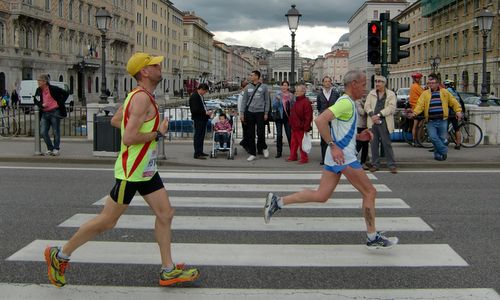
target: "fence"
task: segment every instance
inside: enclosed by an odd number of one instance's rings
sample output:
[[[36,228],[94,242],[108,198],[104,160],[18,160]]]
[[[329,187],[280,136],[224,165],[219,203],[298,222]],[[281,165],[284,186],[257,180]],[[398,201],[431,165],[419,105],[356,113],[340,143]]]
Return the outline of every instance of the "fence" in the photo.
[[[168,139],[179,139],[192,138],[193,134],[193,124],[189,107],[184,106],[178,107],[168,107],[160,104],[159,111],[165,113],[170,118]],[[61,136],[72,137],[87,137],[87,109],[83,106],[76,106],[68,111],[68,116],[61,120]],[[34,136],[34,126],[39,124],[35,119],[33,110],[26,111],[20,108],[8,107],[4,110],[3,115],[15,119],[18,127],[18,131],[17,136]],[[400,129],[404,120],[403,109],[397,109],[394,115],[395,121],[395,128]],[[275,126],[275,122],[271,122],[266,127],[266,138],[270,139],[274,139],[276,134]],[[242,128],[238,116],[233,123],[236,127],[236,138],[242,138]],[[319,139],[319,133],[313,121],[312,135],[314,139]],[[469,110],[470,117],[480,116],[487,113],[480,111],[475,111]],[[225,112],[228,116],[235,115],[236,113],[234,108],[228,108]],[[212,137],[209,123],[207,125],[208,132],[207,139]],[[499,111],[491,110],[487,114],[499,114]],[[313,117],[318,115],[316,110]]]

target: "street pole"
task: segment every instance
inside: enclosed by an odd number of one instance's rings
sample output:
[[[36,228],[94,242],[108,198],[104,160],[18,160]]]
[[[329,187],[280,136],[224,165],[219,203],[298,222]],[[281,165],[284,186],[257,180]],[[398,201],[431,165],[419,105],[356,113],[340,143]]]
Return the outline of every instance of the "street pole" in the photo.
[[[291,46],[292,44],[291,63],[291,67],[290,82],[291,92],[294,92],[295,90],[295,80],[294,76],[295,62],[295,32],[292,32],[291,35],[292,41]]]
[[[483,46],[482,67],[482,83],[480,103],[479,106],[489,106],[488,102],[488,98],[487,93],[488,95],[487,84],[486,80],[487,74],[486,66],[487,60],[487,42],[488,32],[485,30],[483,30]]]
[[[102,73],[101,88],[101,92],[100,99],[99,103],[103,104],[108,103],[107,99],[106,90],[106,70],[105,72],[106,66],[105,56],[106,40],[106,35],[104,31],[102,33],[102,47],[101,60],[102,58],[101,67]]]
[[[381,42],[382,50],[381,72],[381,75],[388,79],[388,69],[387,52],[388,43],[387,45],[388,35],[388,30],[387,30],[390,17],[390,13],[381,13],[380,16],[380,20],[382,23],[382,44]]]

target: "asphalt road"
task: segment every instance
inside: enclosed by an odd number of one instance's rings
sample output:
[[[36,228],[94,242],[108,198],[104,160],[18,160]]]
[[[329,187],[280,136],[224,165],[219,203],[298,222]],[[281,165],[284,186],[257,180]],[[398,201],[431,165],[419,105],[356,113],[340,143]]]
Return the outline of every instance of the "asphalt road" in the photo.
[[[253,265],[199,265],[202,275],[200,285],[204,288],[270,289],[449,289],[480,288],[493,289],[500,293],[500,253],[499,192],[500,172],[493,170],[481,171],[452,170],[446,171],[403,171],[396,175],[384,172],[375,173],[376,178],[373,182],[387,186],[391,192],[379,192],[378,198],[400,198],[409,208],[377,209],[377,218],[413,217],[422,219],[432,230],[426,231],[414,231],[410,230],[389,232],[398,236],[403,246],[442,244],[447,245],[469,266],[393,266],[389,264],[378,266],[283,266],[276,267]],[[5,260],[35,240],[68,240],[77,228],[57,226],[77,214],[97,214],[102,207],[93,204],[107,194],[114,183],[111,168],[86,166],[74,168],[65,164],[62,168],[40,165],[21,167],[0,167],[0,234],[1,238],[0,257],[0,283],[19,283],[38,284],[47,283],[45,263],[37,261]],[[253,247],[260,245],[360,245],[364,243],[364,232],[359,230],[349,231],[323,231],[197,230],[183,229],[173,231],[173,243],[216,244],[243,244]],[[67,273],[69,285],[78,285],[153,287],[157,285],[159,266],[152,264],[132,264],[72,263]],[[230,170],[222,180],[207,175],[202,178],[162,178],[167,186],[184,183],[201,184],[284,184],[317,184],[318,180],[305,177],[309,172],[300,173],[293,179],[266,178],[266,174],[274,170],[250,171],[257,177],[248,179],[237,179],[237,174],[250,174],[244,170]],[[211,207],[207,206],[176,207],[176,216],[253,217],[262,217],[262,208],[228,207]],[[336,209],[322,209],[298,208],[281,210],[275,218],[300,217],[322,218],[362,217],[358,208]],[[95,240],[127,243],[136,242],[154,243],[153,230],[120,228],[100,235]],[[175,190],[169,192],[170,197],[264,198],[265,192],[261,190],[243,192],[228,188],[224,190],[207,192]],[[126,215],[152,215],[148,207],[131,206]],[[356,192],[334,193],[333,198],[360,198]],[[213,169],[185,170],[177,172],[196,175],[205,172],[213,172]],[[373,255],[368,260],[372,262],[383,258]],[[306,257],[308,253],[298,253]],[[382,256],[392,255],[388,252]]]

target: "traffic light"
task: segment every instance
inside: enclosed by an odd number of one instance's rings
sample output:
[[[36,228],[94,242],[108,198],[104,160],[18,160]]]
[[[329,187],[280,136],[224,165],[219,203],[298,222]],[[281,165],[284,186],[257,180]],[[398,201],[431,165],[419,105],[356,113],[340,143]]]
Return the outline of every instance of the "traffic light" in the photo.
[[[368,49],[367,53],[368,57],[368,61],[372,64],[380,64],[381,44],[381,26],[380,21],[373,21],[368,24]]]
[[[401,24],[396,21],[391,21],[391,64],[397,64],[400,59],[406,58],[410,56],[410,52],[406,50],[401,50],[400,47],[404,45],[409,44],[411,38],[405,37],[401,37],[401,33],[405,32],[410,30],[410,24]]]

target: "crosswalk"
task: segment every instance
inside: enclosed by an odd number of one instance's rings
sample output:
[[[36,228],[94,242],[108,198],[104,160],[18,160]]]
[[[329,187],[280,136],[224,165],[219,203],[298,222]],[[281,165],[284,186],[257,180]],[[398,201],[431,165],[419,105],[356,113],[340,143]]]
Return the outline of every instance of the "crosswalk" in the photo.
[[[197,266],[209,279],[217,275],[212,273],[215,267],[232,275],[235,267],[246,270],[236,278],[225,278],[234,281],[226,288],[204,284],[202,275],[200,289],[164,289],[153,287],[148,282],[142,287],[91,286],[72,284],[71,269],[67,272],[70,284],[62,289],[55,289],[43,284],[0,284],[0,299],[55,299],[60,298],[83,299],[154,299],[171,295],[175,299],[312,299],[405,299],[409,298],[428,299],[500,299],[495,290],[486,288],[414,289],[398,289],[382,287],[371,289],[352,289],[336,286],[314,289],[293,273],[304,268],[314,274],[314,268],[320,268],[322,272],[334,276],[364,268],[383,268],[393,273],[405,268],[468,268],[468,263],[450,245],[435,243],[412,243],[404,239],[405,233],[411,234],[420,233],[432,236],[433,230],[421,217],[411,215],[412,209],[402,198],[392,197],[392,190],[371,173],[370,176],[379,194],[377,201],[377,229],[394,232],[401,237],[401,244],[389,250],[369,250],[363,245],[365,228],[364,219],[360,217],[361,199],[352,186],[343,178],[331,200],[324,204],[308,204],[292,205],[282,211],[268,224],[264,224],[262,210],[265,193],[270,192],[289,193],[303,189],[317,187],[319,176],[318,172],[288,172],[230,171],[208,172],[201,170],[159,172],[169,193],[171,202],[178,211],[172,225],[174,238],[172,246],[173,259]],[[112,235],[106,240],[90,241],[73,253],[72,264],[101,264],[117,266],[143,265],[160,265],[159,249],[153,238],[154,217],[144,209],[147,205],[138,195],[133,200],[130,208],[117,224],[115,230],[124,230],[150,237],[135,241],[114,240]],[[43,249],[48,245],[62,245],[67,241],[46,239],[42,236],[25,245],[6,260],[21,262],[43,262]],[[104,204],[105,195],[84,212],[77,213],[60,223],[55,229],[76,229],[96,215]],[[276,286],[249,284],[255,278],[247,272],[260,273],[259,283],[268,280],[262,270],[276,270],[289,280],[295,280],[296,289],[286,289]],[[185,234],[178,243],[175,235],[186,232],[192,233],[192,238]],[[342,235],[343,239],[336,241],[337,235]]]

